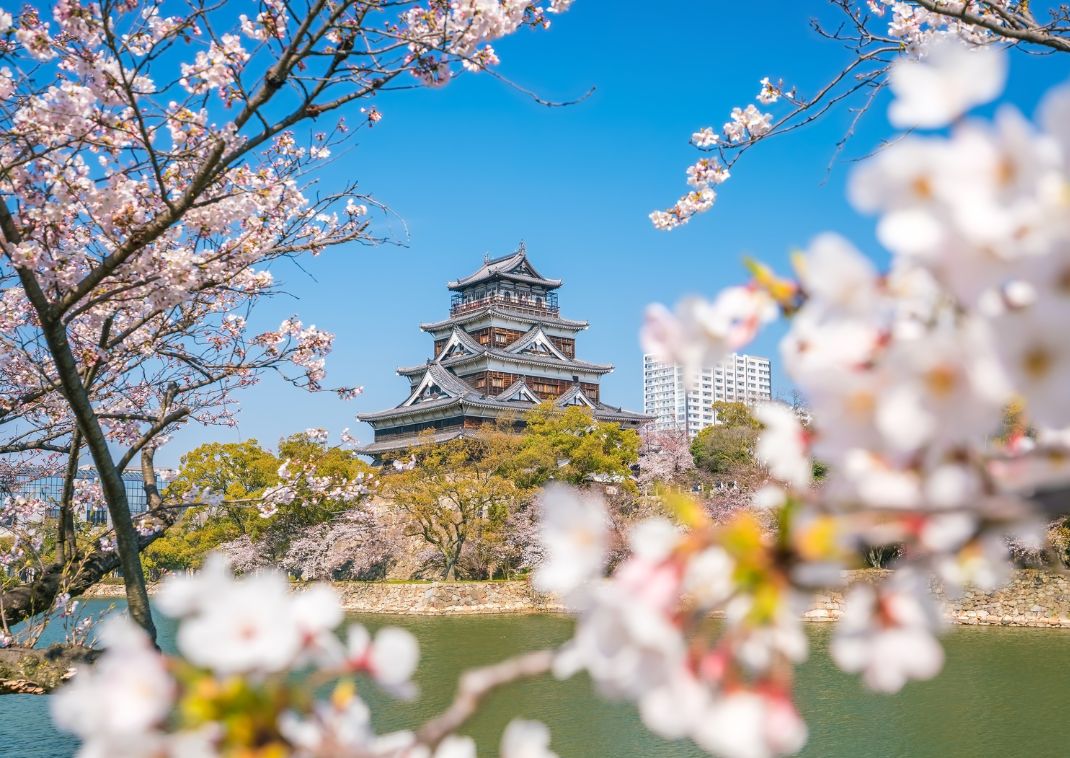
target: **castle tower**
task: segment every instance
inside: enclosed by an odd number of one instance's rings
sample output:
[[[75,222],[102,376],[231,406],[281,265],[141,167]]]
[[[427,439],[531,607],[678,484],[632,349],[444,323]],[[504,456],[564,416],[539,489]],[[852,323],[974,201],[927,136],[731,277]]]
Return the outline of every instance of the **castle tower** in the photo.
[[[438,442],[462,436],[504,416],[517,418],[540,402],[550,400],[559,408],[577,405],[588,407],[596,418],[636,429],[653,418],[607,405],[601,401],[600,378],[614,369],[611,365],[591,363],[576,358],[576,335],[589,326],[587,322],[567,319],[560,316],[557,294],[562,280],[545,278],[530,263],[523,242],[515,253],[495,259],[484,259],[483,265],[469,276],[447,283],[452,295],[448,319],[420,325],[434,340],[433,357],[423,364],[398,369],[397,373],[410,381],[409,397],[393,409],[357,415],[374,428],[375,441],[358,451],[376,457],[393,454],[427,440]]]

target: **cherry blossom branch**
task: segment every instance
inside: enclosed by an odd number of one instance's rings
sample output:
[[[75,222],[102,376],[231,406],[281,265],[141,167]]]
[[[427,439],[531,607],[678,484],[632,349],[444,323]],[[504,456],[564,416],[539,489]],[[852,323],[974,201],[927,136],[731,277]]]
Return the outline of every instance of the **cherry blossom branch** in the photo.
[[[1070,39],[1053,32],[1060,29],[1055,21],[1051,24],[1039,24],[1030,16],[1012,14],[999,2],[983,2],[983,6],[997,14],[1004,21],[999,21],[970,9],[970,3],[959,0],[913,0],[918,5],[932,13],[951,18],[988,30],[1001,37],[1042,46],[1057,52],[1070,52]],[[1027,7],[1027,3],[1021,3]]]

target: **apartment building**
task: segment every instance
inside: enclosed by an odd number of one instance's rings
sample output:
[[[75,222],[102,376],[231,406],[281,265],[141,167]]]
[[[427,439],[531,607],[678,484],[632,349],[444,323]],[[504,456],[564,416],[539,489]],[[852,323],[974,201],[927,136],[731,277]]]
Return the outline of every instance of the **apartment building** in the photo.
[[[642,413],[656,417],[652,428],[659,430],[685,430],[692,438],[702,429],[715,423],[716,419],[712,406],[716,401],[741,402],[751,405],[772,399],[770,362],[767,358],[742,354],[732,354],[717,366],[703,369],[694,385],[689,388],[682,366],[663,363],[646,353],[643,358],[644,405]]]

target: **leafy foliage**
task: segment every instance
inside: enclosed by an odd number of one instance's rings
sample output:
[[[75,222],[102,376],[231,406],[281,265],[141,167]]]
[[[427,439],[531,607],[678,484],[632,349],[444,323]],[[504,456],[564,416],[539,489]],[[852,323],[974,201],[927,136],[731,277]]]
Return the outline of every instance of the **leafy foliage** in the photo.
[[[509,465],[509,475],[522,487],[538,487],[552,480],[578,485],[587,483],[593,478],[611,480],[630,490],[635,491],[635,484],[631,479],[633,466],[638,462],[640,440],[638,433],[611,422],[596,421],[589,409],[575,406],[562,410],[544,402],[527,413],[519,450]]]
[[[491,433],[472,438],[461,438],[421,448],[412,467],[392,475],[385,482],[386,490],[398,510],[407,517],[406,534],[423,538],[436,552],[443,578],[455,578],[462,553],[468,545],[483,550],[506,539],[503,527],[510,515],[529,494],[529,490],[507,475],[518,447],[518,439],[507,434]]]
[[[314,440],[305,432],[282,439],[277,457],[252,440],[238,443],[207,443],[183,456],[179,474],[167,488],[168,498],[196,503],[188,508],[178,525],[145,552],[146,566],[156,574],[161,570],[180,571],[199,567],[208,553],[215,549],[240,550],[258,557],[258,561],[277,563],[287,552],[291,541],[300,537],[303,529],[322,524],[347,511],[352,505],[324,495],[315,488],[319,481],[355,481],[359,475],[370,476],[372,469],[352,453]],[[265,517],[253,504],[279,483],[282,468],[304,472],[293,482],[293,497],[279,499],[273,513]]]
[[[199,567],[208,553],[222,544],[248,534],[261,526],[255,510],[248,503],[278,481],[279,460],[252,439],[237,443],[205,443],[182,456],[179,473],[164,491],[168,498],[196,503],[209,498],[213,503],[189,507],[177,525],[144,552],[145,567],[154,574],[162,570],[179,571]]]
[[[749,472],[757,466],[754,456],[754,449],[761,426],[742,402],[718,402],[713,405],[719,422],[700,431],[691,445],[691,450],[696,466],[701,470],[717,476],[734,476]]]

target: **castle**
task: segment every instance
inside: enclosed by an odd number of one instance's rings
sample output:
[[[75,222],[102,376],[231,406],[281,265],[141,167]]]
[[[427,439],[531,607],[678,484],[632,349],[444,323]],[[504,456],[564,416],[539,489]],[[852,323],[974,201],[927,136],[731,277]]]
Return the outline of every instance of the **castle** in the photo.
[[[380,459],[426,442],[440,442],[462,436],[505,417],[515,420],[539,403],[551,400],[556,407],[582,406],[590,409],[594,418],[636,429],[653,418],[606,404],[601,401],[600,380],[614,366],[576,359],[576,335],[588,327],[588,322],[563,318],[559,312],[557,292],[563,281],[544,277],[533,267],[522,243],[516,252],[496,259],[485,259],[479,270],[447,285],[452,294],[448,319],[420,325],[434,339],[433,358],[420,365],[401,368],[396,372],[410,381],[409,396],[395,408],[357,415],[374,428],[374,441],[358,451]]]

